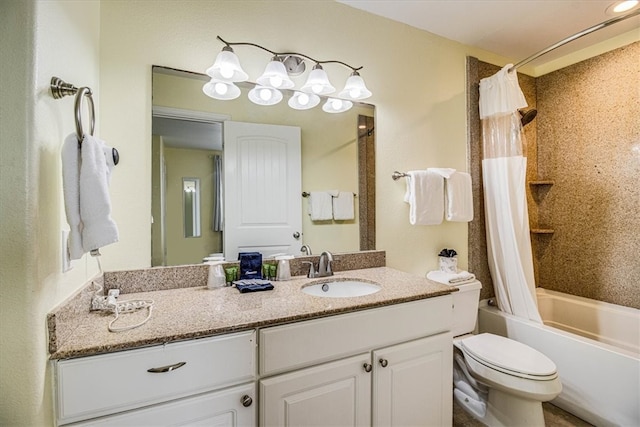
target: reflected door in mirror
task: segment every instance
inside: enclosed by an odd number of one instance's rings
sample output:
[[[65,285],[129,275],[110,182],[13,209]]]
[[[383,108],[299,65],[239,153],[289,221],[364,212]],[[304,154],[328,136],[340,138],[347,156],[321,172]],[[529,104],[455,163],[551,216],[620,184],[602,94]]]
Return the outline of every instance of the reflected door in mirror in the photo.
[[[300,208],[301,198],[301,133],[299,127],[225,121],[224,126],[224,163],[225,219],[224,252],[227,260],[237,259],[238,253],[257,251],[266,256],[281,253],[297,254],[299,252],[302,221]]]

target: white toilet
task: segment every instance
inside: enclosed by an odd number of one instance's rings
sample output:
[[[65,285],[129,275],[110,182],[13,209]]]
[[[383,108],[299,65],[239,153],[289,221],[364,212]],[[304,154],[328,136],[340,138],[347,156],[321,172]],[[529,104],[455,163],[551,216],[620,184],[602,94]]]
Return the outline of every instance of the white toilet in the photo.
[[[562,386],[554,363],[545,355],[526,345],[504,337],[485,333],[477,335],[470,334],[475,328],[481,283],[476,281],[458,286],[459,291],[453,294],[454,311],[453,315],[454,357],[454,399],[472,416],[488,426],[544,426],[542,402],[552,400],[561,392]]]

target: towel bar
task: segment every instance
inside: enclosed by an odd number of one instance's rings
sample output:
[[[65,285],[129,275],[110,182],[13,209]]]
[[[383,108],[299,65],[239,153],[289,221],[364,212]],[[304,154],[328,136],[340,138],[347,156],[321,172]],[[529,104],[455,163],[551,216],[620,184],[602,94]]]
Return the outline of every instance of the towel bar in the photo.
[[[401,172],[397,171],[394,171],[393,175],[392,173],[392,179],[395,181],[403,177],[409,176],[408,175],[408,174]]]
[[[302,197],[306,198],[310,196],[310,193],[305,191],[303,192],[302,193]],[[357,197],[357,194],[355,193],[352,194],[354,195],[352,196]]]

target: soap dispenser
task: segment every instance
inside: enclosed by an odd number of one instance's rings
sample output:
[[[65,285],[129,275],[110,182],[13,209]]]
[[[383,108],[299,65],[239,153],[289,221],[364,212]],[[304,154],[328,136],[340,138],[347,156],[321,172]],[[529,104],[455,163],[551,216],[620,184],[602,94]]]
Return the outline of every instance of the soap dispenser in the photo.
[[[224,260],[219,258],[208,258],[206,262],[209,266],[207,285],[208,289],[214,289],[224,287],[226,286],[226,276],[223,268]]]
[[[277,280],[282,281],[291,280],[290,262],[289,261],[295,257],[292,255],[282,255],[276,257],[277,265]]]

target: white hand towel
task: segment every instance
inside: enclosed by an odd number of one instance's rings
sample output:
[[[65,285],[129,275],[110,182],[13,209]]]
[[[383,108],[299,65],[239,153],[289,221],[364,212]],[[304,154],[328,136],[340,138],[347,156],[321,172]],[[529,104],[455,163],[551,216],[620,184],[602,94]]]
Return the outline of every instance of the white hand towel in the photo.
[[[83,225],[82,234],[82,243],[85,253],[118,241],[118,232],[117,227],[111,216],[111,204],[109,192],[109,180],[113,163],[112,158],[106,152],[110,153],[110,149],[105,149],[104,142],[91,136],[85,135],[81,148],[80,187],[80,214]]]
[[[463,284],[468,283],[475,280],[475,275],[466,271],[460,271],[457,273],[447,273],[440,270],[435,270],[427,273],[426,277],[431,280],[437,282],[448,285],[459,285]]]
[[[309,207],[309,212],[312,221],[330,220],[333,218],[332,205],[332,196],[330,192],[326,191],[314,191],[310,193],[308,201]]]
[[[66,138],[63,146],[61,155],[62,159],[63,193],[64,202],[67,221],[70,226],[70,232],[68,238],[67,246],[70,258],[72,260],[80,259],[85,252],[82,245],[82,224],[80,214],[80,189],[79,185],[80,167],[80,152],[79,145],[76,134],[72,133]]]
[[[352,220],[355,218],[354,211],[354,197],[352,192],[348,192],[340,191],[337,196],[333,196],[333,220]]]
[[[474,216],[473,207],[472,183],[470,174],[463,172],[454,172],[449,178],[445,180],[446,194],[445,198],[446,212],[446,221],[467,222],[472,221]]]
[[[409,214],[409,220],[411,225],[436,225],[442,223],[444,210],[444,180],[441,174],[429,170],[413,171],[407,172],[407,189],[404,200],[409,203],[410,207]]]

